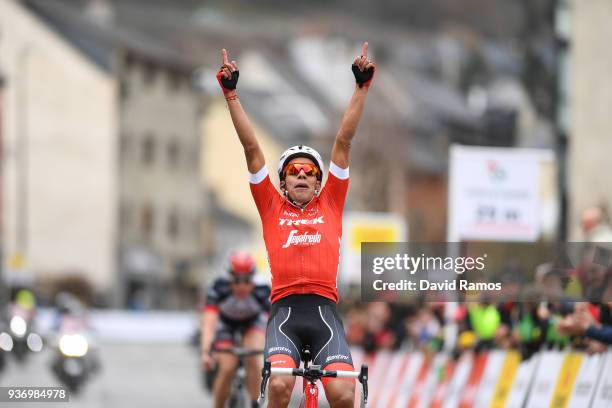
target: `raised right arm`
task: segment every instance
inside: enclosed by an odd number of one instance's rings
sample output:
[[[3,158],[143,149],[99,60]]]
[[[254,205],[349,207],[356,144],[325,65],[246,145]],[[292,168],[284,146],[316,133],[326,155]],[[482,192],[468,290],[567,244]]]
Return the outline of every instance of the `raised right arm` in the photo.
[[[222,52],[223,63],[217,75],[220,84],[227,102],[234,127],[244,150],[248,171],[253,174],[257,173],[265,164],[265,159],[256,137],[255,133],[247,115],[240,102],[236,90],[236,86],[238,79],[238,68],[235,61],[228,62],[227,50],[223,49]]]

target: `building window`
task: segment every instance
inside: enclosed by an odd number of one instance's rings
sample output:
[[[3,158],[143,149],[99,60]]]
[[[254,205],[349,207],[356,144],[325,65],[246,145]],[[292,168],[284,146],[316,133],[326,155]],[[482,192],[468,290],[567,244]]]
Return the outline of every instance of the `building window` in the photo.
[[[169,86],[169,90],[172,92],[176,92],[180,90],[182,83],[182,78],[180,74],[176,72],[169,71],[167,77],[168,84]]]
[[[124,202],[120,205],[119,220],[119,224],[121,229],[125,231],[129,229],[131,221],[131,207],[128,203]]]
[[[120,82],[120,99],[124,101],[128,99],[130,94],[129,81],[128,77],[127,79],[127,74],[125,74],[121,77]]]
[[[134,58],[132,58],[130,54],[125,54],[124,65],[124,67],[127,72],[131,71],[134,67],[135,66],[135,62]]]
[[[193,218],[192,229],[193,238],[198,244],[201,240],[202,236],[201,232],[202,228],[202,220],[200,216],[196,216]]]
[[[190,153],[191,165],[194,168],[198,168],[200,165],[200,147],[197,143]]]
[[[129,155],[131,147],[131,138],[130,134],[124,133],[122,133],[120,138],[119,153],[121,160],[125,160],[129,158]]]
[[[153,165],[155,158],[155,151],[156,147],[155,143],[155,139],[153,135],[149,133],[144,138],[142,142],[142,160],[143,164],[148,165]]]
[[[177,140],[172,140],[168,143],[167,148],[167,159],[169,167],[174,168],[178,167],[179,161],[179,144]]]
[[[141,214],[141,231],[142,235],[145,240],[151,240],[153,235],[154,227],[154,212],[153,208],[150,204],[146,204],[142,209]]]
[[[143,80],[146,86],[147,85],[152,85],[154,82],[156,78],[157,71],[156,67],[152,64],[150,63],[146,63],[145,65],[144,63],[143,74]]]
[[[167,233],[169,238],[174,241],[178,239],[180,232],[180,222],[179,217],[177,212],[174,208],[168,215],[167,226]]]

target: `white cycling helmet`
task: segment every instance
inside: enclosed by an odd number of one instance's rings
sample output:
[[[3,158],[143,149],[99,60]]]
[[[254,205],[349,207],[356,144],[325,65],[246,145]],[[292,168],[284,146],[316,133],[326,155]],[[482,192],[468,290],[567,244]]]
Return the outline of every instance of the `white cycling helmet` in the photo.
[[[299,157],[305,157],[311,159],[319,169],[321,171],[317,177],[320,181],[323,175],[324,169],[325,171],[323,161],[320,155],[317,151],[310,147],[302,145],[297,145],[299,146],[294,146],[286,150],[281,156],[279,160],[278,167],[278,173],[280,180],[283,180],[283,170],[287,163],[294,158]]]

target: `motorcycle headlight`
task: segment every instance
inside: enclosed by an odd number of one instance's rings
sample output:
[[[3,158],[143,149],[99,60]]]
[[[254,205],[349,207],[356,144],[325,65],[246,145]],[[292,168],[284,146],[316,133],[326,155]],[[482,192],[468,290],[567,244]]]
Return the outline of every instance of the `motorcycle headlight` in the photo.
[[[10,328],[13,333],[18,337],[23,337],[25,334],[27,330],[27,324],[24,318],[20,316],[13,316],[11,319],[10,324]]]
[[[30,350],[34,352],[39,352],[42,350],[43,346],[43,342],[41,336],[35,333],[30,333],[27,338],[27,345]]]
[[[59,348],[61,353],[66,356],[71,357],[82,357],[87,353],[88,349],[88,342],[86,338],[82,335],[78,334],[72,335],[64,335],[60,337],[59,344]]]
[[[3,351],[9,352],[12,350],[13,346],[13,342],[12,338],[8,333],[4,332],[0,333],[0,349],[5,350]]]

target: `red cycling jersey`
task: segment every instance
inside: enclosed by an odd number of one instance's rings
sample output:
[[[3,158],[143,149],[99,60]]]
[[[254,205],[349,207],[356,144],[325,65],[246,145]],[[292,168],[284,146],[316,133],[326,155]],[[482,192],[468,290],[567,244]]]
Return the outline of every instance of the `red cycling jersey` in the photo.
[[[348,169],[342,169],[331,162],[327,181],[319,195],[314,197],[304,209],[297,207],[278,192],[272,184],[265,166],[256,174],[251,174],[250,187],[262,221],[264,239],[272,275],[271,303],[292,294],[316,294],[338,302],[337,285],[337,277],[342,229],[342,213],[349,183]]]

